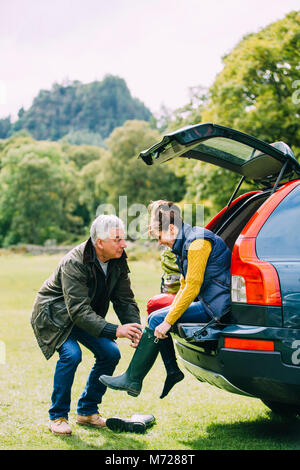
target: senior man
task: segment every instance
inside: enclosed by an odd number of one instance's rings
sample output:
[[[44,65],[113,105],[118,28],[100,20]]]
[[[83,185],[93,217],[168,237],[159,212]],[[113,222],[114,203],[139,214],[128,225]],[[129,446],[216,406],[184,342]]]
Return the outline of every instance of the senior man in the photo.
[[[60,262],[54,273],[44,282],[36,297],[31,318],[31,323],[38,343],[47,360],[58,350],[59,358],[55,371],[51,406],[49,410],[49,429],[56,434],[71,434],[71,428],[68,422],[68,414],[70,410],[71,390],[76,370],[81,360],[80,342],[94,354],[96,360],[87,380],[86,386],[78,402],[76,423],[100,428],[106,426],[106,420],[98,413],[98,407],[107,388],[99,380],[99,376],[103,374],[112,375],[121,355],[115,338],[129,338],[133,347],[137,346],[141,335],[140,314],[131,288],[125,250],[124,225],[118,217],[110,215],[101,215],[94,220],[91,226],[89,239],[72,249]],[[106,322],[105,317],[111,300],[121,325]]]

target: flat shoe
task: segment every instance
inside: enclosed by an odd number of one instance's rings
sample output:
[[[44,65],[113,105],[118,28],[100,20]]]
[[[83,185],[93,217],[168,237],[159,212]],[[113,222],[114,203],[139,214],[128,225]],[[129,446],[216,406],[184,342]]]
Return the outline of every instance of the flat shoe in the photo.
[[[94,427],[105,427],[106,425],[106,419],[105,419],[99,414],[98,413],[88,416],[77,415],[76,419],[76,423],[80,425],[84,425]]]
[[[53,434],[60,435],[71,435],[72,431],[70,426],[66,418],[57,418],[59,419],[51,420],[49,422],[49,429]]]

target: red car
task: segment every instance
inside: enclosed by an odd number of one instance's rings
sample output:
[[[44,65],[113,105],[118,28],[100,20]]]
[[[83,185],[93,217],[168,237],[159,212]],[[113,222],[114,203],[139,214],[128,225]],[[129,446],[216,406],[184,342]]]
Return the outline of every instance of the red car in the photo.
[[[208,223],[207,228],[222,237],[232,251],[231,274],[231,313],[221,319],[219,323],[213,321],[208,324],[177,324],[173,332],[178,353],[184,365],[196,378],[231,392],[259,398],[275,412],[298,414],[300,410],[300,166],[290,147],[282,142],[268,144],[249,135],[223,126],[207,123],[184,128],[164,136],[161,142],[140,153],[140,157],[148,165],[160,163],[176,158],[186,158],[204,161],[240,174],[241,180],[227,206]],[[244,180],[253,182],[257,190],[246,193],[235,199],[236,194]]]

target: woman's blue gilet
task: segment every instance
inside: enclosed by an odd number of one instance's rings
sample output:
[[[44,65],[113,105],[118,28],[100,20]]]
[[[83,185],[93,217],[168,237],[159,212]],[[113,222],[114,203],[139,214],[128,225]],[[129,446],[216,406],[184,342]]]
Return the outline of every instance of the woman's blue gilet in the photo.
[[[230,274],[231,252],[223,240],[212,232],[202,227],[193,227],[187,224],[183,223],[182,228],[178,234],[172,249],[176,256],[176,262],[182,275],[186,277],[188,262],[187,256],[189,247],[192,242],[197,239],[203,239],[211,241],[212,249],[208,259],[205,271],[204,278],[200,291],[194,301],[200,301],[208,314],[213,318],[220,318],[230,311],[231,300],[230,293]]]

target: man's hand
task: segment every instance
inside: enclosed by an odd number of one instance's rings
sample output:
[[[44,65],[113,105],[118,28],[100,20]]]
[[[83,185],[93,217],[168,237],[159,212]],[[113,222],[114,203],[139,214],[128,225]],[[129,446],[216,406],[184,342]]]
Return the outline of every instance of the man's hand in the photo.
[[[164,320],[161,324],[156,327],[154,333],[155,336],[160,339],[164,339],[167,338],[167,333],[171,328],[172,325],[168,323],[168,322]]]
[[[135,348],[137,347],[142,334],[142,327],[140,324],[136,323],[131,323],[129,324],[119,325],[116,331],[116,336],[119,338],[127,338],[131,340],[131,346]]]

